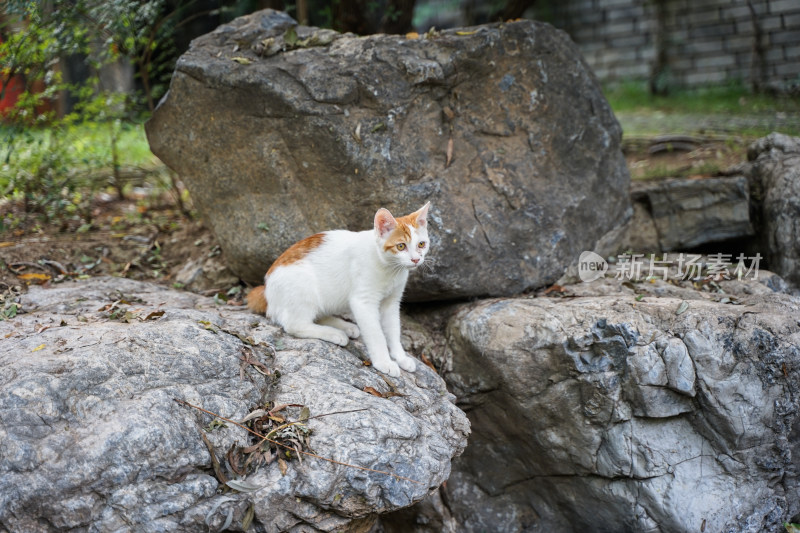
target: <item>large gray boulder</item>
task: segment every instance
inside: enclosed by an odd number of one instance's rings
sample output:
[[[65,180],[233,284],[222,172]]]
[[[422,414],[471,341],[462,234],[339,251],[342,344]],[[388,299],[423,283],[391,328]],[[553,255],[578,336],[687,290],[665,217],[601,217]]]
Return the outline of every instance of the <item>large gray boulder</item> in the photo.
[[[24,314],[0,323],[0,364],[3,368],[0,397],[0,531],[197,531],[242,530],[242,522],[250,514],[258,531],[365,531],[379,514],[409,506],[437,488],[449,475],[451,458],[463,450],[470,427],[440,378],[422,364],[417,372],[389,382],[363,362],[364,346],[356,341],[346,348],[285,336],[263,318],[229,306],[217,307],[210,299],[132,280],[104,278],[47,289],[33,288],[22,299]],[[214,417],[176,402],[176,398],[231,419],[241,420],[257,408],[295,403],[309,408],[309,443],[313,452],[340,465],[307,456],[301,462],[287,459],[284,473],[279,460],[236,475],[229,454],[258,440],[230,422],[215,429]],[[206,436],[226,477],[245,481],[241,492],[226,490],[215,475]],[[302,415],[302,407],[288,407],[278,413],[295,422]],[[392,473],[396,476],[345,466],[341,463]]]
[[[751,162],[749,168],[758,221],[758,237],[756,249],[763,253],[769,268],[783,277],[796,288],[800,287],[800,138],[777,133],[773,133],[754,142],[748,151],[748,158]]]
[[[493,299],[420,314],[420,323],[426,323],[433,313],[453,313],[445,334],[449,345],[429,346],[440,370],[472,422],[472,433],[467,451],[454,462],[452,474],[442,492],[422,507],[420,522],[409,521],[406,511],[383,518],[386,531],[400,531],[397,522],[416,524],[406,531],[426,531],[439,499],[450,503],[438,516],[440,523],[457,523],[462,532],[577,531],[670,531],[777,532],[800,511],[797,477],[800,453],[797,437],[800,427],[800,300],[771,291],[775,276],[762,271],[758,280],[718,282],[719,291],[700,291],[663,282],[630,284],[608,279],[567,287],[566,298]],[[435,343],[436,335],[418,341]]]
[[[266,10],[237,19],[196,40],[178,61],[169,92],[146,127],[152,151],[183,178],[199,211],[216,234],[233,271],[249,282],[259,282],[270,263],[292,243],[317,231],[337,228],[370,229],[374,212],[383,205],[396,214],[406,214],[431,200],[432,268],[410,279],[408,299],[425,300],[483,295],[508,295],[556,281],[569,263],[627,216],[629,176],[620,148],[621,131],[595,79],[568,36],[546,24],[524,21],[445,31],[414,39],[387,35],[360,37],[300,26],[284,13]]]

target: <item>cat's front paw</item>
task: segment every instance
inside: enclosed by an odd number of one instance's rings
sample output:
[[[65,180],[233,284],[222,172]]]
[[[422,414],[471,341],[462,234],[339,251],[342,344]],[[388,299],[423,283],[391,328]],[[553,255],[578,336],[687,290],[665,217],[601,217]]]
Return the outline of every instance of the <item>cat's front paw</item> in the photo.
[[[416,369],[416,363],[414,359],[406,355],[401,356],[403,357],[394,357],[399,367],[408,372],[414,372]]]
[[[375,369],[385,374],[387,374],[391,377],[401,377],[400,368],[396,362],[389,360],[373,360],[372,365]]]
[[[404,349],[400,346],[396,346],[391,352],[391,356],[398,364],[400,368],[409,372],[414,372],[416,368],[416,362],[412,357],[408,356]]]

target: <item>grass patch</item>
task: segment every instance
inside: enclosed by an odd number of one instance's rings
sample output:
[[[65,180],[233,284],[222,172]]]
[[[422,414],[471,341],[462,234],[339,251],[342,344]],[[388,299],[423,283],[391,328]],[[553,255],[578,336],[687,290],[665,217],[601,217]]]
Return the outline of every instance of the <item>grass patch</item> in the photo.
[[[2,159],[0,166],[0,193],[7,194],[6,188],[17,173],[29,169],[39,161],[53,143],[61,147],[59,163],[74,172],[109,171],[112,167],[112,137],[116,135],[119,166],[152,170],[162,165],[150,150],[142,124],[120,123],[85,123],[75,124],[59,130],[26,128],[22,130],[6,126],[0,128],[0,155]]]
[[[723,166],[719,163],[712,161],[705,161],[692,165],[688,165],[676,166],[663,163],[643,165],[639,168],[631,168],[632,179],[637,180],[655,180],[669,178],[704,177],[717,175],[723,170]]]
[[[693,89],[677,90],[665,96],[650,94],[646,82],[628,81],[604,87],[604,93],[614,112],[652,112],[702,114],[737,114],[744,115],[782,113],[800,113],[800,99],[787,96],[774,96],[763,94],[754,94],[740,84],[731,84]]]
[[[781,95],[752,94],[740,84],[731,84],[686,90],[676,90],[666,96],[651,95],[645,82],[629,81],[607,86],[604,93],[622,126],[626,138],[667,134],[684,134],[701,136],[722,137],[738,136],[748,139],[754,139],[775,131],[791,135],[800,135],[800,98]]]
[[[151,153],[142,124],[125,123],[118,121],[84,122],[76,124],[59,124],[47,128],[17,127],[7,126],[0,128],[0,232],[26,225],[32,216],[38,221],[55,223],[67,228],[74,221],[92,222],[96,200],[100,198],[121,198],[138,187],[149,195],[157,196],[169,189],[180,195],[176,183],[164,165]]]

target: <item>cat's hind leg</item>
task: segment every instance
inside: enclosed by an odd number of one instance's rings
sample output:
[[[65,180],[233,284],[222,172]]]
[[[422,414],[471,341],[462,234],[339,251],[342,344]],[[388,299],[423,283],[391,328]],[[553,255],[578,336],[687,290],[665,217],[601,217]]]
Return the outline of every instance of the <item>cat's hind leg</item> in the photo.
[[[337,328],[330,326],[317,324],[312,322],[302,323],[294,322],[283,326],[286,333],[299,338],[310,338],[324,340],[342,346],[346,346],[349,341],[348,335],[343,331]]]
[[[348,321],[336,316],[329,316],[318,320],[319,324],[333,327],[341,330],[345,332],[349,338],[355,339],[361,334],[358,326]]]
[[[277,317],[277,321],[287,333],[293,336],[301,338],[311,338],[324,340],[342,346],[346,346],[349,341],[348,335],[342,330],[330,325],[318,324],[314,322],[313,310],[308,310],[299,306],[294,308],[291,313],[283,313]]]

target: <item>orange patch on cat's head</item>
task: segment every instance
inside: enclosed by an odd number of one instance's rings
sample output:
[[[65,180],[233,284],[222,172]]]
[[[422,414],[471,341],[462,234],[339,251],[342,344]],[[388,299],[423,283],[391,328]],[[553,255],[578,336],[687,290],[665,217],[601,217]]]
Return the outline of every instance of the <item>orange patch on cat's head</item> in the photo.
[[[274,271],[277,267],[289,265],[295,263],[303,258],[323,243],[325,237],[324,233],[319,233],[301,240],[294,244],[281,254],[269,268],[267,275]]]
[[[398,218],[398,225],[391,231],[383,245],[384,251],[389,251],[393,253],[400,251],[397,246],[398,244],[403,243],[407,246],[410,246],[412,237],[409,224],[402,222]]]
[[[384,208],[380,208],[376,213],[374,221],[374,228],[383,239],[398,227],[403,225],[413,227],[419,229],[427,226],[427,215],[430,204],[430,201],[420,209],[408,215],[401,217],[395,219],[389,211]]]
[[[427,227],[427,215],[430,204],[428,201],[423,207],[411,214],[398,218],[397,222],[401,224],[406,224],[418,228]]]

